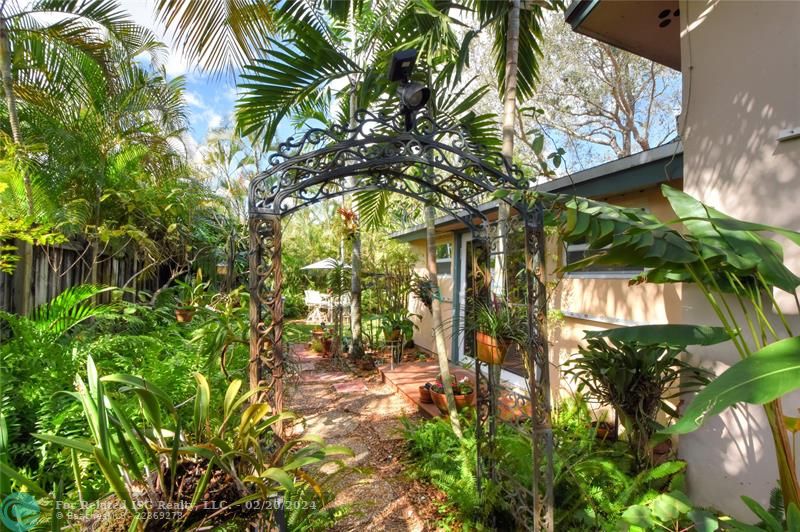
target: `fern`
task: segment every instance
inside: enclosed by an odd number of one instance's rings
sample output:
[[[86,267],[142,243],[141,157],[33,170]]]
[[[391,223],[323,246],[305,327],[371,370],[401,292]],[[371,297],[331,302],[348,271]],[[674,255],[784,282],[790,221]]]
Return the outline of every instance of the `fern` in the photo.
[[[34,327],[43,332],[59,337],[65,334],[74,327],[82,322],[91,318],[106,317],[115,314],[113,305],[97,305],[93,301],[98,295],[111,291],[114,287],[101,287],[90,285],[79,285],[68,288],[49,302],[39,306],[34,310],[30,319]]]

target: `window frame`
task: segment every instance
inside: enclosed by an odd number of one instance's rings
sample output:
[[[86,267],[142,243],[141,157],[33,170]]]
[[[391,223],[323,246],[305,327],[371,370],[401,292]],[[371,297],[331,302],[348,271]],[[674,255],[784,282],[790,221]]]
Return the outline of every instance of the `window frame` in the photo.
[[[635,268],[628,266],[626,267],[612,267],[615,269],[597,271],[587,270],[581,270],[563,273],[565,278],[588,279],[629,279],[644,272],[646,268]],[[569,243],[562,241],[562,253],[563,263],[565,266],[569,265],[569,252],[581,251],[585,251],[589,248],[589,244],[584,242],[578,243]],[[610,246],[605,246],[604,249]]]
[[[445,243],[437,244],[435,248],[435,258],[437,266],[437,277],[447,276],[452,278],[453,270],[453,246],[452,242],[447,242]],[[439,249],[444,246],[447,248],[449,257],[439,258]],[[447,273],[439,273],[439,264],[449,264],[448,271]]]

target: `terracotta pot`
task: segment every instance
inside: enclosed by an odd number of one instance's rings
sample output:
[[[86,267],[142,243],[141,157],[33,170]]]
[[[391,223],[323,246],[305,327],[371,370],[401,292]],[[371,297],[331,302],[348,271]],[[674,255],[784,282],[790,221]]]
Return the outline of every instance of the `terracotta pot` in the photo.
[[[175,311],[176,321],[179,323],[188,323],[192,321],[194,313],[194,309],[190,308],[176,308]]]
[[[324,338],[322,339],[323,351],[323,355],[326,356],[330,356],[332,355],[332,351],[333,339],[331,338]]]
[[[501,395],[498,399],[498,414],[501,420],[506,421],[516,421],[533,417],[532,416],[532,406],[530,402],[523,405],[517,404],[511,396],[507,395]]]
[[[477,353],[477,359],[488,364],[501,365],[512,342],[504,339],[498,339],[483,333],[477,331],[476,335]]]
[[[473,390],[473,393],[466,395],[454,395],[457,410],[461,411],[473,405],[475,400],[475,394]],[[446,396],[442,393],[438,393],[430,389],[430,394],[433,402],[442,413],[447,413],[448,411]]]
[[[429,404],[433,402],[431,395],[431,391],[423,385],[419,386],[419,390],[420,402],[423,403]]]
[[[616,441],[617,437],[616,431],[613,424],[605,422],[592,422],[592,426],[596,431],[596,438],[602,440]]]

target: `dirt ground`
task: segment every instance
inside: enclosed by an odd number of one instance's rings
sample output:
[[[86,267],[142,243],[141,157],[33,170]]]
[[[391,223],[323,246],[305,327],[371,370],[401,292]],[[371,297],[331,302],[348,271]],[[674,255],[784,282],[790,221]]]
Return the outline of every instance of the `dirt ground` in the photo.
[[[329,444],[345,445],[354,451],[355,456],[346,460],[347,470],[334,481],[335,498],[330,504],[337,506],[346,505],[350,510],[333,530],[344,531],[358,530],[423,531],[436,529],[438,502],[444,497],[432,486],[408,478],[404,473],[406,463],[401,418],[415,419],[418,415],[416,406],[392,389],[391,385],[381,383],[376,371],[355,374],[337,369],[330,360],[300,345],[292,348],[294,361],[300,371],[299,379],[288,391],[288,409],[302,417],[303,421],[292,429],[295,436],[305,433],[319,435]],[[339,466],[328,463],[326,473],[333,473]]]

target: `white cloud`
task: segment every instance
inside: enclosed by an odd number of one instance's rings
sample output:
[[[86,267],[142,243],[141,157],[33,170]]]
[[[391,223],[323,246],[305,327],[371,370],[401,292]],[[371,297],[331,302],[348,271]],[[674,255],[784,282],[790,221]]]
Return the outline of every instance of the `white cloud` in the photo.
[[[201,98],[196,94],[192,92],[187,90],[183,95],[185,101],[188,105],[204,109],[208,107],[203,103]]]
[[[207,114],[208,122],[207,127],[210,129],[216,128],[220,126],[222,122],[222,118],[219,114],[212,112]]]

